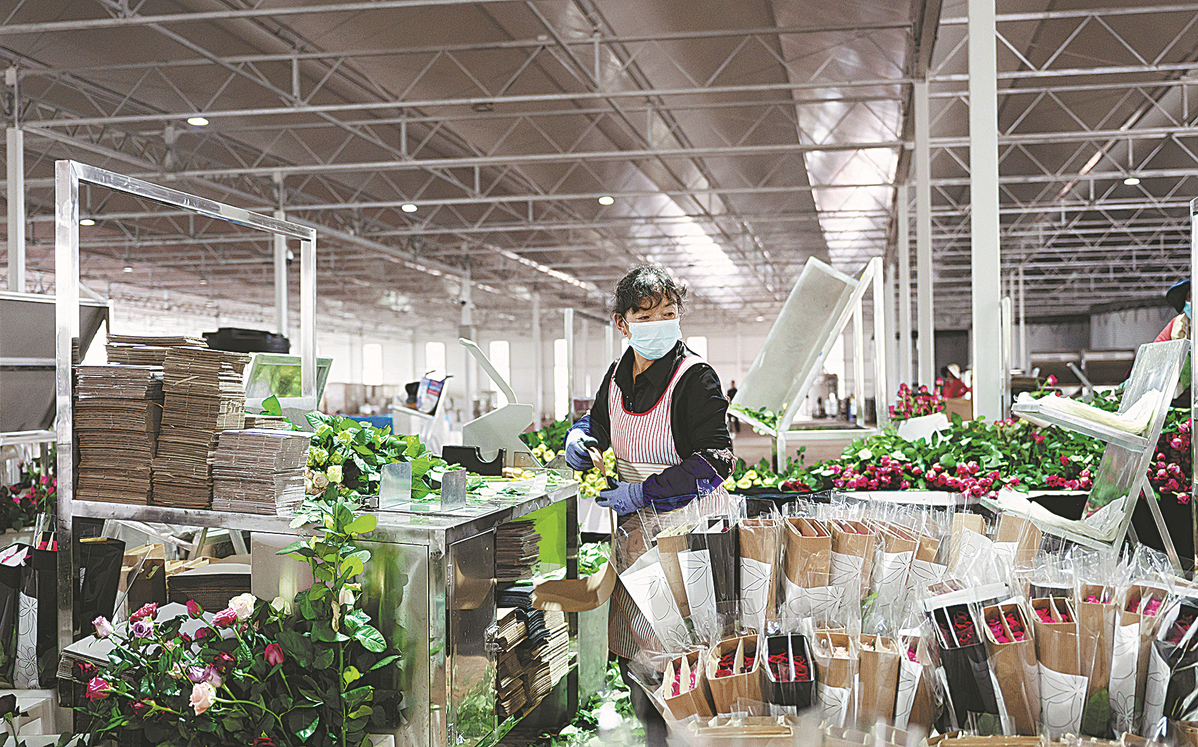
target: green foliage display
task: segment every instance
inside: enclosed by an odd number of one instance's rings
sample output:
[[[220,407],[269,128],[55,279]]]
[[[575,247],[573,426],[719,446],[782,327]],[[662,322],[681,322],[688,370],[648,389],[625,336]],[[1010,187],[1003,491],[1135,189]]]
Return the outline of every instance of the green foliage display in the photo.
[[[19,479],[11,486],[0,486],[0,533],[9,529],[20,531],[32,525],[39,514],[53,514],[56,510],[56,484],[54,452],[52,448],[49,463],[49,470],[44,470],[39,462],[22,462],[19,466]]]
[[[568,419],[562,419],[554,422],[537,431],[528,432],[520,434],[521,438],[530,449],[542,446],[554,452],[560,452],[564,447],[566,433],[572,424]]]
[[[435,455],[415,436],[395,436],[388,428],[380,429],[347,417],[310,413],[306,418],[315,431],[309,448],[308,461],[309,470],[307,492],[311,495],[324,495],[329,488],[335,488],[335,495],[359,497],[378,494],[382,466],[390,463],[409,462],[412,466],[412,501],[434,500],[439,493],[441,479],[448,467],[447,463]]]

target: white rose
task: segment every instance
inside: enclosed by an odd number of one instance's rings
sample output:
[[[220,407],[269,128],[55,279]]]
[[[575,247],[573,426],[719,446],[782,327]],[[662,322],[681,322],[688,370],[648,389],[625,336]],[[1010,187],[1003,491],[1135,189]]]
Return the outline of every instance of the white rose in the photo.
[[[335,484],[340,484],[343,478],[343,470],[341,465],[334,465],[327,468],[326,475],[329,482]]]
[[[339,604],[346,606],[352,606],[355,600],[353,592],[348,588],[342,588],[339,595]]]
[[[247,619],[253,612],[257,599],[252,593],[245,593],[232,598],[229,603],[229,606],[234,612],[239,621]]]
[[[190,704],[193,708],[196,716],[200,715],[207,711],[215,702],[216,698],[216,690],[209,682],[203,681],[194,685],[190,698]]]
[[[271,606],[277,613],[285,615],[291,615],[293,610],[292,603],[284,598],[280,595],[275,598],[270,604]]]

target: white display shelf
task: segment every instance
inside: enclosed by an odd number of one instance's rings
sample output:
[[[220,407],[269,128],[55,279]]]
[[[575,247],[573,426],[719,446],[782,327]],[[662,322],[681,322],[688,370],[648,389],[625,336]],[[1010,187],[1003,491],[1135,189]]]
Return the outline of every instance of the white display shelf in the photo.
[[[216,528],[249,531],[296,534],[312,533],[300,528],[291,528],[290,523],[293,517],[218,511],[207,509],[188,509],[159,506],[76,500],[72,503],[73,517],[80,517],[144,522],[178,526]]]
[[[1028,417],[1102,440],[1133,451],[1143,451],[1149,448],[1149,442],[1147,438],[1129,432],[1107,427],[1089,420],[1045,408],[1038,402],[1016,404],[1012,410],[1013,414],[1023,417]]]
[[[55,430],[32,430],[30,431],[20,431],[0,433],[0,446],[50,443],[54,443],[56,438]]]

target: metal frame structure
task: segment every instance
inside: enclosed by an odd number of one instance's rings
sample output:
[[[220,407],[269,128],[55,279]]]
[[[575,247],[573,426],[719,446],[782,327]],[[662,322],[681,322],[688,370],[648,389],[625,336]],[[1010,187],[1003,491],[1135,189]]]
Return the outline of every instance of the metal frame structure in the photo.
[[[57,495],[58,573],[58,641],[61,649],[74,641],[73,624],[74,591],[79,569],[74,557],[73,534],[74,500],[73,367],[73,341],[79,336],[79,290],[80,270],[79,225],[81,185],[92,185],[168,206],[198,216],[226,222],[299,241],[301,265],[300,319],[301,407],[316,410],[315,299],[316,230],[266,216],[73,161],[56,162],[55,213],[58,218],[55,227],[56,366],[56,427],[58,491]]]
[[[875,434],[886,428],[889,422],[889,401],[890,393],[885,306],[889,298],[885,290],[882,258],[875,258],[869,262],[851,293],[848,304],[823,341],[818,357],[824,360],[851,320],[853,327],[853,381],[859,415],[864,407],[866,345],[863,319],[864,297],[867,290],[872,292],[872,350],[875,428],[819,429],[792,428],[795,418],[822,367],[815,367],[798,388],[796,396],[779,418],[776,427],[772,429],[749,413],[739,408],[730,409],[730,414],[757,429],[770,434],[774,441],[774,456],[779,470],[783,469],[790,442],[798,443],[844,439]]]

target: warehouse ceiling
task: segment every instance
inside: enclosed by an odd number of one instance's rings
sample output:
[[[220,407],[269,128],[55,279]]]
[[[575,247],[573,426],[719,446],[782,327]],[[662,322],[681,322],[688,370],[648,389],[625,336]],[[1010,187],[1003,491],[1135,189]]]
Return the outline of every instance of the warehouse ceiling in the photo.
[[[468,288],[478,325],[524,326],[533,293],[546,309],[568,305],[600,314],[614,281],[633,263],[660,262],[691,284],[697,310],[717,320],[750,320],[776,312],[809,256],[856,274],[871,256],[894,255],[896,181],[909,173],[912,79],[925,74],[930,82],[937,326],[967,326],[969,301],[968,156],[965,4],[933,0],[821,3],[810,0],[488,0],[10,0],[0,5],[0,55],[19,70],[18,121],[24,130],[30,266],[34,279],[52,274],[53,160],[72,158],[318,227],[318,290],[326,309],[378,324],[418,316],[455,324]],[[1096,303],[1154,296],[1189,263],[1186,202],[1192,193],[1198,147],[1190,133],[1191,70],[1198,50],[1198,4],[1150,8],[1131,2],[1080,12],[1081,2],[1001,0],[998,5],[1004,280],[1023,270],[1029,313],[1077,313]],[[272,298],[271,246],[265,238],[219,221],[200,220],[95,189],[84,192],[83,267],[86,282],[233,298]]]

